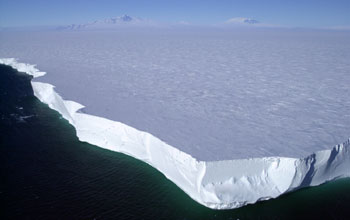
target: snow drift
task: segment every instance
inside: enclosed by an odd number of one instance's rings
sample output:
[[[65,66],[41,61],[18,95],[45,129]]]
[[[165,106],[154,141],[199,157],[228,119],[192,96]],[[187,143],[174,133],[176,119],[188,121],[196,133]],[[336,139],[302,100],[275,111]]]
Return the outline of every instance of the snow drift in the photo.
[[[229,209],[236,208],[259,201],[277,197],[283,194],[303,187],[319,185],[328,181],[350,176],[350,139],[328,150],[318,151],[304,158],[268,157],[219,161],[210,162],[197,160],[190,155],[167,144],[151,134],[136,129],[122,123],[79,112],[84,106],[76,102],[65,100],[55,92],[53,85],[39,82],[31,82],[35,95],[39,100],[58,112],[75,127],[79,139],[97,146],[129,155],[149,164],[161,172],[197,202],[212,209]],[[12,58],[0,59],[0,64],[8,65],[35,78],[42,76],[46,73],[41,72],[33,65],[21,63]]]

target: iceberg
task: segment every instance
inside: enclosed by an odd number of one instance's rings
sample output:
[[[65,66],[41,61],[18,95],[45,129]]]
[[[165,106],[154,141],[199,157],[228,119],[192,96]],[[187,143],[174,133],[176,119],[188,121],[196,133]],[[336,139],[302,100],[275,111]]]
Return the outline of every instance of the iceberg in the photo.
[[[0,32],[0,57],[15,57],[0,59],[1,63],[33,76],[31,83],[35,96],[41,101],[58,112],[74,126],[79,139],[97,146],[129,155],[149,164],[161,172],[197,202],[212,209],[230,209],[272,198],[303,187],[314,186],[336,179],[350,176],[349,161],[350,101],[349,97],[350,69],[348,62],[350,58],[349,38],[347,33],[321,31],[269,30],[227,30],[198,28],[191,30],[168,29],[103,31]]]
[[[259,201],[270,199],[303,187],[314,186],[333,180],[350,176],[350,139],[343,143],[335,146],[331,149],[316,152],[304,158],[270,157],[218,161],[199,161],[190,155],[171,146],[149,133],[138,130],[125,124],[92,115],[79,112],[84,106],[76,102],[62,99],[60,95],[55,92],[53,84],[31,81],[34,93],[39,100],[60,113],[76,130],[79,140],[110,150],[126,154],[143,161],[157,169],[184,191],[193,199],[204,206],[214,209],[231,209],[236,208]],[[0,64],[8,65],[35,78],[43,76],[46,72],[40,72],[34,65],[17,62],[15,58],[1,58]]]

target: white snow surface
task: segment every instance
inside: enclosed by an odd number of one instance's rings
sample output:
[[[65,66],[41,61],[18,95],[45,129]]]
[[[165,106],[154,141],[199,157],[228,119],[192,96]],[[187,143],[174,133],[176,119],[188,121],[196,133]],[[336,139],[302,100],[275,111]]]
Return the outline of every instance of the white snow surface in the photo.
[[[219,209],[237,208],[250,203],[275,197],[301,187],[318,185],[334,179],[350,176],[349,132],[350,128],[349,60],[350,56],[349,39],[344,33],[312,32],[252,32],[239,33],[216,30],[212,33],[202,30],[195,32],[163,31],[157,32],[90,32],[71,32],[1,33],[0,57],[15,57],[26,63],[37,63],[40,70],[45,70],[48,74],[32,81],[35,96],[57,111],[75,127],[79,139],[98,146],[127,154],[146,162],[160,171],[196,201],[210,208]],[[15,59],[0,59],[0,62],[37,77],[45,75],[33,65],[20,63]],[[71,99],[79,102],[68,101],[64,99]]]

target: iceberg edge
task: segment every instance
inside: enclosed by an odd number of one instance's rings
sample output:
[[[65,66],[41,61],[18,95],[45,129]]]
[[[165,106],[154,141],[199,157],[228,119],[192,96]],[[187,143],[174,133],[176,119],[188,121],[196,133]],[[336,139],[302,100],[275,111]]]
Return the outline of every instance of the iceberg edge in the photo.
[[[75,128],[79,140],[110,150],[123,153],[145,162],[161,172],[194,200],[207,207],[214,209],[231,209],[254,203],[258,201],[270,199],[300,188],[319,185],[329,181],[350,176],[350,138],[343,143],[339,144],[328,150],[317,151],[304,158],[271,157],[218,161],[199,161],[188,154],[166,143],[149,133],[138,130],[125,124],[100,117],[78,112],[85,106],[73,101],[65,100],[56,92],[51,84],[31,81],[34,94],[39,100],[58,112]],[[0,63],[37,78],[46,74],[38,70],[34,65],[17,62],[15,58],[2,58]]]

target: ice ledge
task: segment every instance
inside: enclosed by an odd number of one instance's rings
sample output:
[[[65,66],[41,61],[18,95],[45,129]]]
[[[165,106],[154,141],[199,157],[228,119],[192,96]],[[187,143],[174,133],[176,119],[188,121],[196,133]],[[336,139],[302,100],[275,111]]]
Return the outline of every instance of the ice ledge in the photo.
[[[64,100],[60,95],[56,93],[52,85],[39,82],[31,82],[36,97],[51,108],[57,111],[76,128],[78,139],[113,151],[121,152],[146,162],[157,169],[189,195],[193,199],[203,205],[215,209],[229,209],[236,208],[259,201],[277,197],[285,193],[304,187],[318,185],[332,180],[350,176],[350,139],[343,143],[336,146],[329,150],[319,151],[303,158],[270,157],[209,162],[205,161],[198,161],[190,155],[183,152],[167,144],[151,134],[138,130],[122,123],[91,115],[77,112],[85,106],[75,102]],[[45,72],[41,72],[32,65],[17,62],[15,58],[0,59],[0,64],[8,65],[35,78],[45,75]]]

